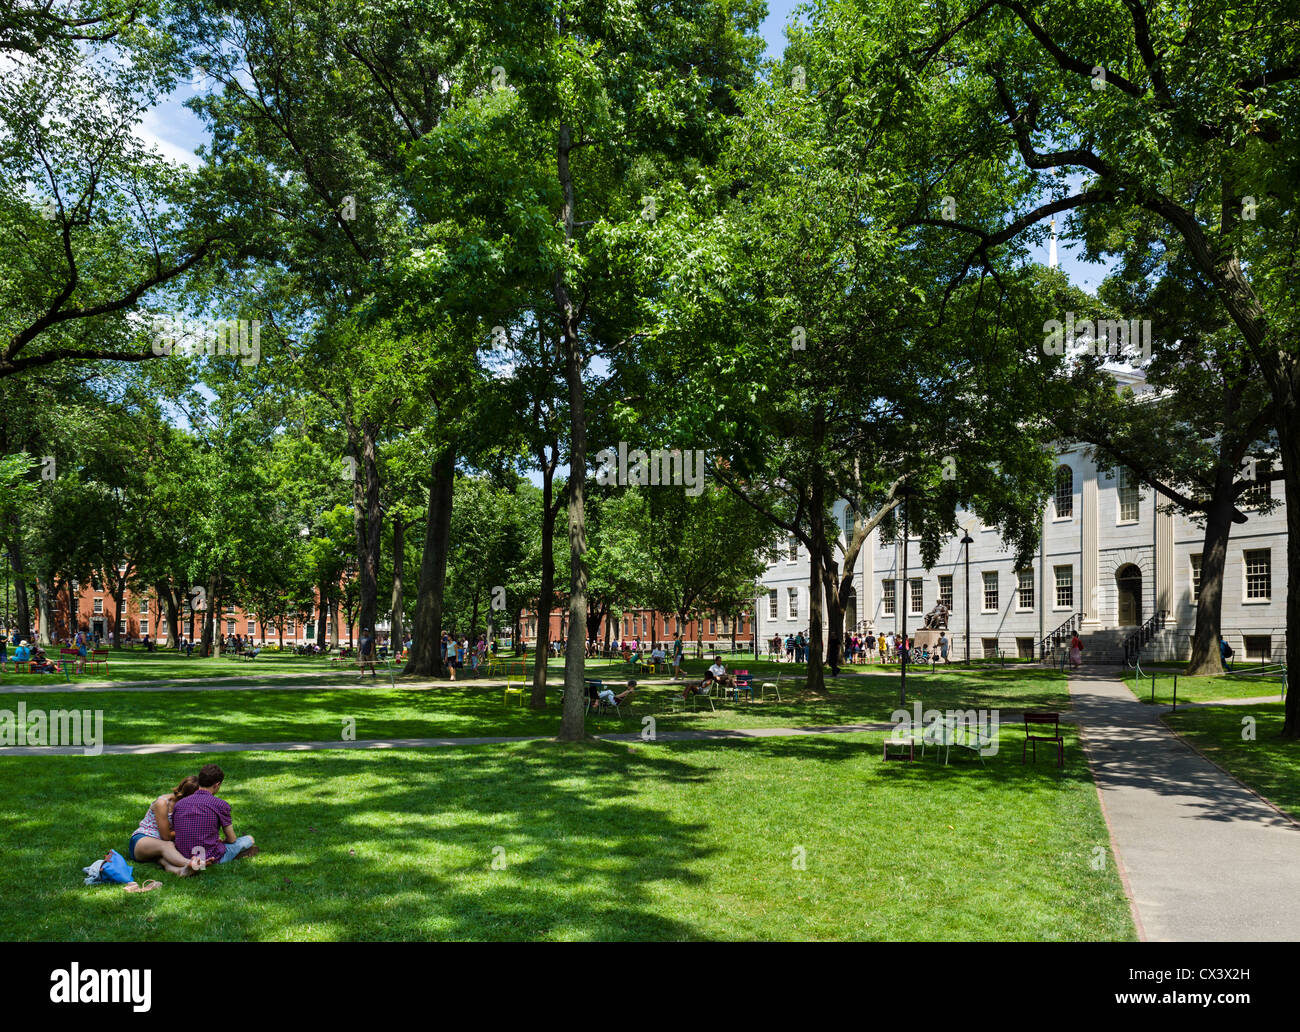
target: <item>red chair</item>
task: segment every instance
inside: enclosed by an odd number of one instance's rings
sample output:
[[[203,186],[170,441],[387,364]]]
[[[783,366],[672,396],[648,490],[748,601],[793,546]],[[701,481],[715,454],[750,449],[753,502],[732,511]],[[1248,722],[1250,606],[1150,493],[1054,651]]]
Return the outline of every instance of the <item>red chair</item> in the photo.
[[[748,693],[749,702],[753,702],[753,689],[752,678],[748,670],[736,670],[734,682],[733,697],[738,700],[742,692]]]
[[[108,658],[109,654],[108,650],[95,649],[91,651],[90,662],[90,671],[93,675],[97,666],[102,666],[104,673],[107,673]]]
[[[1057,767],[1063,767],[1064,758],[1063,749],[1063,739],[1059,724],[1059,712],[1027,711],[1022,714],[1026,737],[1022,749],[1022,764],[1026,762],[1026,752],[1032,745],[1034,762],[1036,762],[1036,745],[1039,741],[1056,745],[1058,754]],[[1050,727],[1050,733],[1046,730]]]

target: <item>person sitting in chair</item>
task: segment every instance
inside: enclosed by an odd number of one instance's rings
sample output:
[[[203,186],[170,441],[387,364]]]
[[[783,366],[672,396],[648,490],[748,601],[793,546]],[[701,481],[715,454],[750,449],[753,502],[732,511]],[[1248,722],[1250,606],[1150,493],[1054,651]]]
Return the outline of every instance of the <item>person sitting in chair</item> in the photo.
[[[720,655],[715,655],[714,662],[708,669],[706,673],[706,678],[710,679],[719,684],[726,687],[734,687],[734,677],[727,674],[726,668],[721,660]]]
[[[32,663],[30,669],[32,673],[56,673],[56,668],[53,662],[49,660],[43,648],[38,645],[33,650],[30,658]]]
[[[595,691],[594,696],[591,701],[592,708],[596,708],[600,702],[608,706],[619,706],[636,690],[637,684],[636,680],[628,680],[626,690],[616,695],[611,688],[602,688]],[[590,688],[595,689],[594,684]]]

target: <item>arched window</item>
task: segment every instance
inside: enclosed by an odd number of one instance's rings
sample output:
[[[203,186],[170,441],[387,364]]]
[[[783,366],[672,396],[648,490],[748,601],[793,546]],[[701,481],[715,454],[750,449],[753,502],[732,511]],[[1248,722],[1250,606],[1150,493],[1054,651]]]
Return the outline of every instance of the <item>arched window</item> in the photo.
[[[1073,511],[1074,481],[1073,471],[1069,465],[1062,464],[1057,467],[1054,500],[1056,515],[1059,518],[1072,516]]]

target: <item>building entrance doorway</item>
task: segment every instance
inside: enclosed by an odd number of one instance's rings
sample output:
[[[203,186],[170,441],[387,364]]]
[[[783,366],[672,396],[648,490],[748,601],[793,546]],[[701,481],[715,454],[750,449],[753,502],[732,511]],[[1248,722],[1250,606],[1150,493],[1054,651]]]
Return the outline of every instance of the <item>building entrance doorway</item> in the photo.
[[[1118,590],[1118,621],[1121,626],[1132,626],[1140,624],[1142,620],[1141,602],[1142,598],[1142,576],[1140,570],[1134,564],[1127,564],[1116,570],[1116,582]]]

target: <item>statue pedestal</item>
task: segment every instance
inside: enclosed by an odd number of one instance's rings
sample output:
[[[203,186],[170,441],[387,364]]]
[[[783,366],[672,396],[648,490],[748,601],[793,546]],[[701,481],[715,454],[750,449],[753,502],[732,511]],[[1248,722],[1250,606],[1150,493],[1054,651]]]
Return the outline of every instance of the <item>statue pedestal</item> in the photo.
[[[929,629],[919,629],[914,632],[909,631],[909,636],[913,638],[916,646],[930,646],[932,649],[939,637],[942,631]]]

